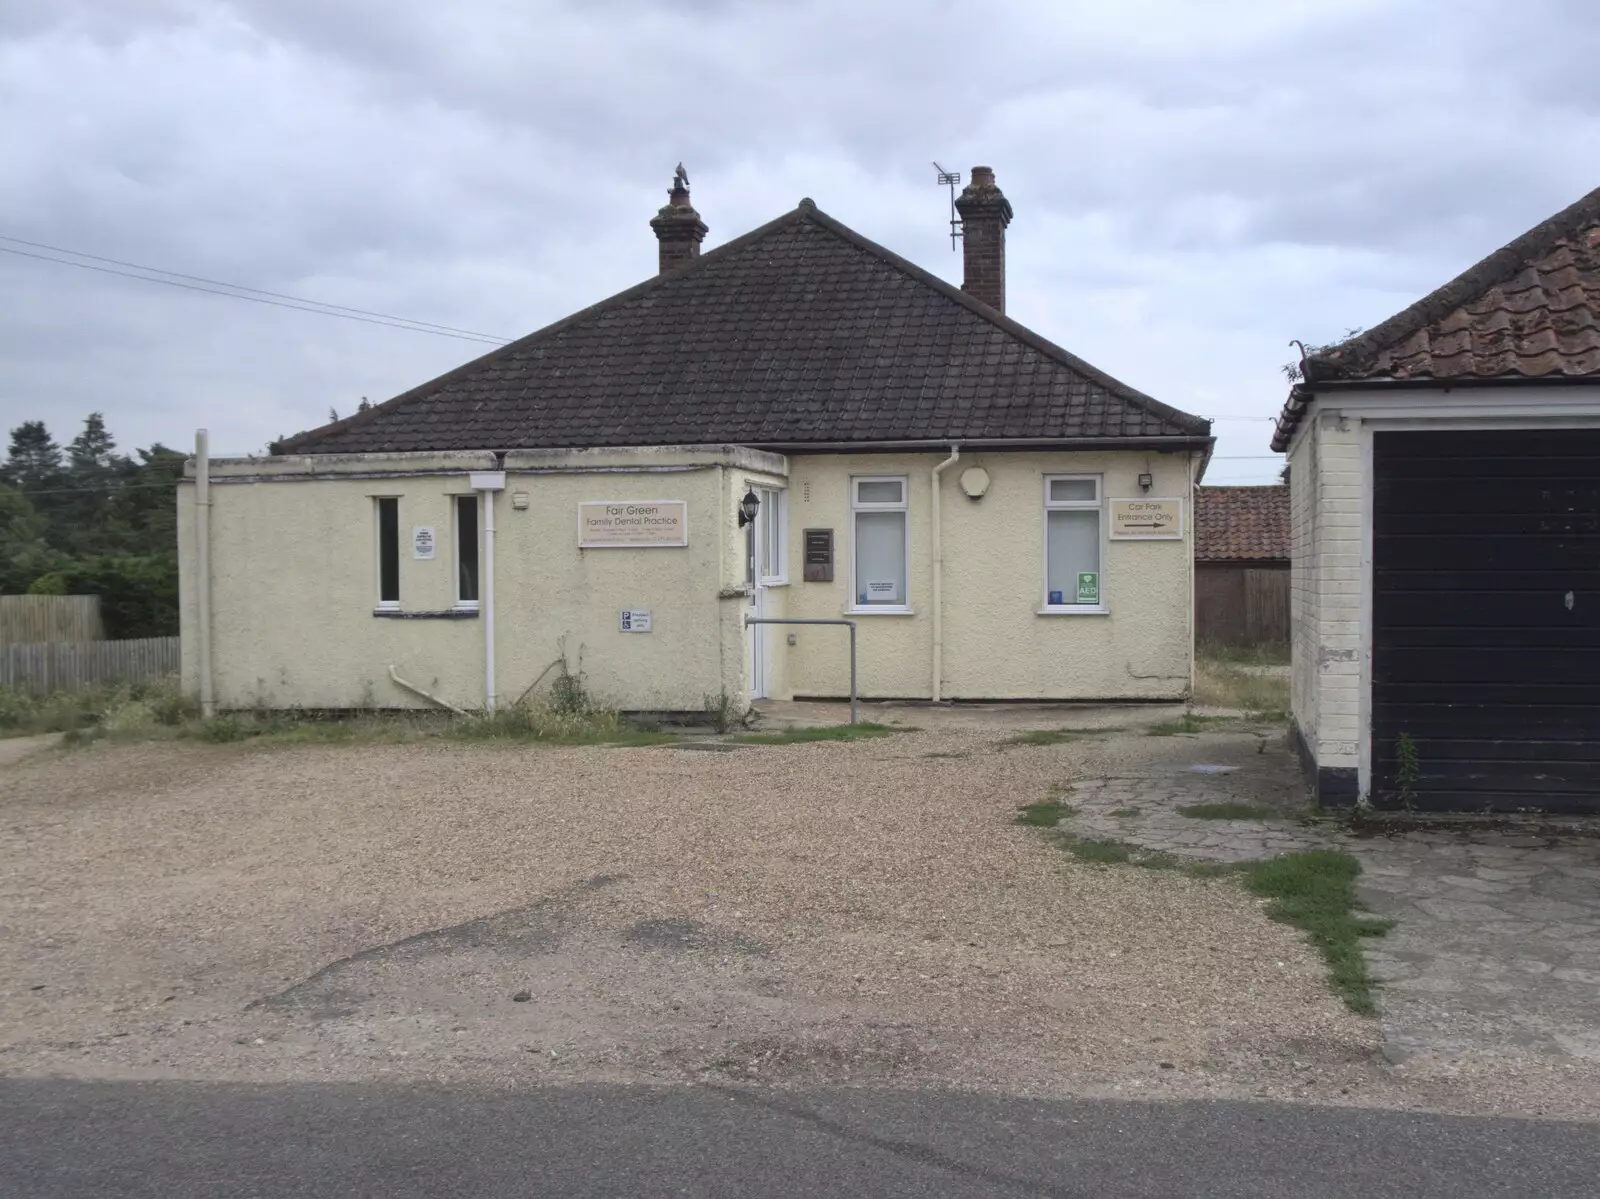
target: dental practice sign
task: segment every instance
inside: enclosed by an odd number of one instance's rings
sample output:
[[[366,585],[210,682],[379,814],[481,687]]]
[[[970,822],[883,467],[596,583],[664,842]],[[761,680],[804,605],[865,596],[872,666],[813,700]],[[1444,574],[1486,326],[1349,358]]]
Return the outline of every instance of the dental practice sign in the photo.
[[[580,548],[629,548],[683,547],[687,545],[687,504],[680,500],[582,501],[578,506],[578,536]]]

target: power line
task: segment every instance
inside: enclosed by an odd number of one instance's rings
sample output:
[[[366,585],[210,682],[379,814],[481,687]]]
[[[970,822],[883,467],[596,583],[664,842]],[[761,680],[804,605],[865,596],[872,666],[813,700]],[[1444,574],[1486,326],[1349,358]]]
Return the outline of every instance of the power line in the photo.
[[[242,294],[238,291],[228,291],[180,281],[59,258],[0,245],[0,252],[67,266],[220,296],[299,311],[486,344],[503,345],[511,340],[467,331],[456,332],[403,318],[381,319],[356,313],[361,310],[342,311],[333,306],[317,306],[320,302],[291,303],[261,295]]]
[[[430,322],[423,322],[379,312],[325,302],[182,273],[73,250],[1,234],[0,240],[53,252],[191,281],[335,310],[401,322],[411,325],[504,342],[512,339]]]
[[[101,486],[35,489],[16,484],[10,484],[17,493],[26,497],[47,495],[120,493],[124,491],[147,489],[165,489],[174,486],[177,482],[182,481],[181,476],[176,476],[172,479],[153,482],[113,482]]]

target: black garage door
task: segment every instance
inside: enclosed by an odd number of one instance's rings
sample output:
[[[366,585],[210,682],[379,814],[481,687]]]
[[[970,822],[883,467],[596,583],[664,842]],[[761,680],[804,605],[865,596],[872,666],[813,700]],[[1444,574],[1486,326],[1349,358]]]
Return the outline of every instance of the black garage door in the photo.
[[[1488,432],[1377,433],[1374,441],[1373,799],[1380,806],[1411,804],[1423,810],[1600,812],[1600,430],[1521,430]]]

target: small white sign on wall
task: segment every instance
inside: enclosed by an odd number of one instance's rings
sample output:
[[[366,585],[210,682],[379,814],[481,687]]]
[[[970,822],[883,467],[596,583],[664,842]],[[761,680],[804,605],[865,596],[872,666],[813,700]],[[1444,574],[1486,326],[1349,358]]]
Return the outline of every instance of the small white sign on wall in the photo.
[[[620,611],[619,627],[621,632],[628,633],[650,633],[652,624],[651,613],[647,610],[625,610]]]
[[[414,559],[423,560],[432,560],[435,556],[436,539],[434,527],[428,526],[414,526],[412,532],[413,555]]]

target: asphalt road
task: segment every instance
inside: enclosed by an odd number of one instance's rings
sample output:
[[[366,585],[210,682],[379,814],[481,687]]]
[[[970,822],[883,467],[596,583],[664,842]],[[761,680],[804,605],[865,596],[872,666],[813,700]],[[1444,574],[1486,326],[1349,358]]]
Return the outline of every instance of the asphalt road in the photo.
[[[709,1197],[809,1196],[1095,1197],[1385,1197],[1594,1196],[1600,1188],[1600,1131],[1591,1125],[1246,1103],[1141,1103],[1027,1100],[954,1094],[849,1090],[797,1094],[702,1088],[582,1087],[499,1092],[386,1085],[259,1085],[0,1079],[0,1196],[191,1199],[326,1196],[408,1199],[414,1196]]]

